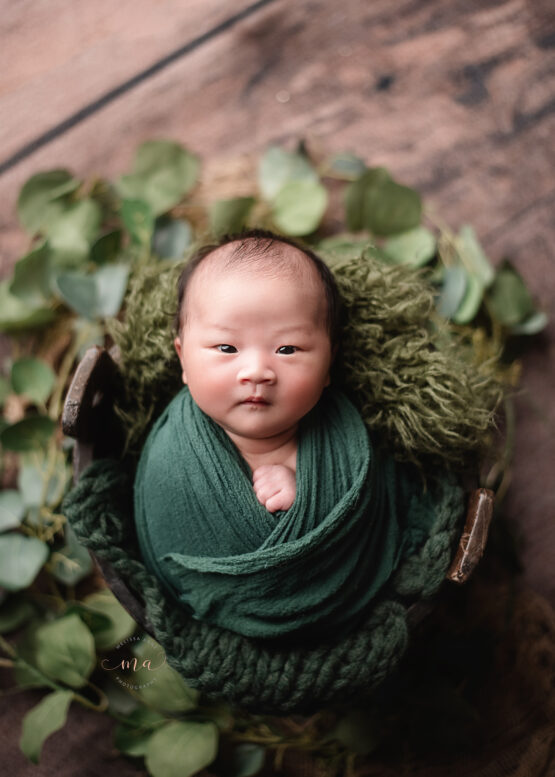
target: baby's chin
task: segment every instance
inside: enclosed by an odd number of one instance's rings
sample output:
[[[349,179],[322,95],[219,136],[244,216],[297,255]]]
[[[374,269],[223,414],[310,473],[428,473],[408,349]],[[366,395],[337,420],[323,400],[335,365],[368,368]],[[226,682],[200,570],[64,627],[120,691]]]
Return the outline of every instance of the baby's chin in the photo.
[[[258,441],[279,439],[285,437],[291,438],[296,435],[298,427],[298,420],[290,424],[284,425],[258,424],[232,425],[221,423],[219,424],[230,437],[235,440],[235,438],[246,441]]]

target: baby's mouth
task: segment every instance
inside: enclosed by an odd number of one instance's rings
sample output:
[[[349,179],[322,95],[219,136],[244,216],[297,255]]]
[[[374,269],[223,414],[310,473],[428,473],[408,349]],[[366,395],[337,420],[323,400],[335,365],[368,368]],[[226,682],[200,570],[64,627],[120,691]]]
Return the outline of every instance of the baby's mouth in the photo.
[[[264,405],[268,405],[270,403],[262,397],[260,396],[251,396],[244,400],[243,400],[242,404]]]

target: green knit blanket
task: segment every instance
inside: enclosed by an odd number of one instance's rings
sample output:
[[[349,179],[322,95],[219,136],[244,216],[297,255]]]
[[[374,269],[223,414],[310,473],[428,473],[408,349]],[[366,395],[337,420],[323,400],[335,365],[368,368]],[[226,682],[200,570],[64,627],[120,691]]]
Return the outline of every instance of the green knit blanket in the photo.
[[[463,493],[447,480],[437,482],[430,476],[428,485],[436,507],[433,525],[424,544],[400,564],[357,629],[340,639],[332,633],[315,645],[285,646],[276,641],[254,640],[193,618],[168,595],[158,579],[147,570],[142,559],[134,530],[132,512],[132,477],[128,467],[121,461],[105,459],[92,462],[64,501],[63,509],[80,542],[111,564],[116,574],[145,605],[146,616],[153,634],[165,651],[168,663],[179,672],[189,685],[202,691],[207,698],[223,698],[231,703],[260,713],[287,714],[295,711],[307,713],[333,702],[345,702],[355,696],[359,699],[381,683],[398,664],[407,648],[411,603],[431,597],[440,587],[451,559],[464,507]]]
[[[331,633],[340,635],[354,628],[379,590],[389,578],[407,547],[413,551],[426,538],[434,519],[434,504],[412,472],[373,450],[366,427],[356,409],[342,393],[328,388],[317,405],[301,422],[298,439],[296,499],[290,509],[272,514],[258,502],[252,484],[250,469],[224,430],[199,409],[186,386],[182,388],[153,426],[141,457],[135,480],[135,527],[146,564],[179,603],[188,607],[193,616],[251,637],[270,638],[292,635],[316,639]]]

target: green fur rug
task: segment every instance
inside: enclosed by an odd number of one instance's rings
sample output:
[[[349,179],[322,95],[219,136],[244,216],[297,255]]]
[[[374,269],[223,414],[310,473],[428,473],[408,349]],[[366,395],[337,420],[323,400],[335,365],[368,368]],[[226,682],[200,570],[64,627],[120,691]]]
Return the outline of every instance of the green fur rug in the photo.
[[[494,370],[495,362],[479,362],[471,347],[434,313],[434,291],[419,272],[403,266],[388,266],[373,257],[370,247],[357,256],[343,259],[328,253],[323,256],[333,269],[345,308],[346,318],[342,346],[333,371],[332,381],[350,396],[374,436],[393,451],[398,459],[409,459],[425,466],[433,457],[458,468],[476,460],[487,444],[502,391]],[[152,423],[181,385],[180,368],[173,346],[172,324],[176,305],[176,280],[183,265],[148,266],[134,281],[128,296],[124,322],[114,322],[112,335],[120,350],[124,389],[115,404],[126,431],[126,451],[136,458]]]

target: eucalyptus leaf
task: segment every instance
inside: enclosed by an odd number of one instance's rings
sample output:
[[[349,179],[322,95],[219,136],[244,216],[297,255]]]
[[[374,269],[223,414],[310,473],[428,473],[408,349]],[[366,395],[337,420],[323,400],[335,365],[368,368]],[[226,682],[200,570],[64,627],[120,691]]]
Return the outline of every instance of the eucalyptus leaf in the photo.
[[[0,405],[3,405],[6,399],[11,393],[11,383],[5,378],[0,376]]]
[[[64,690],[58,690],[47,695],[23,717],[22,732],[19,745],[24,755],[36,765],[39,761],[41,750],[45,740],[53,733],[65,725],[68,709],[73,697],[73,692]]]
[[[143,707],[135,710],[128,715],[126,721],[119,724],[114,731],[114,743],[116,748],[121,752],[127,755],[135,757],[144,756],[147,749],[147,744],[154,730],[164,723],[166,719],[161,715],[155,711]]]
[[[533,335],[538,333],[544,329],[547,326],[548,320],[547,314],[543,311],[536,311],[530,315],[530,316],[520,323],[511,327],[510,330],[513,335]]]
[[[222,200],[215,202],[211,207],[209,213],[210,231],[218,238],[227,234],[236,234],[242,231],[245,226],[247,220],[250,212],[255,202],[254,197],[237,197],[237,198]]]
[[[159,219],[156,224],[155,231],[152,240],[152,247],[157,256],[167,259],[181,260],[184,256],[186,249],[190,246],[193,235],[190,223],[184,219]]]
[[[69,586],[73,586],[90,574],[93,568],[93,563],[90,555],[87,549],[77,541],[75,534],[69,525],[70,524],[66,524],[65,531],[66,545],[59,550],[52,553],[49,568],[53,576],[60,582]]]
[[[308,235],[318,227],[326,209],[328,199],[326,190],[319,182],[310,180],[298,180],[286,183],[280,190],[274,200],[272,207],[272,218],[278,229],[287,235],[298,236]]]
[[[460,257],[465,267],[470,274],[475,276],[481,283],[483,288],[487,288],[493,281],[495,275],[495,271],[478,240],[475,232],[472,226],[468,225],[464,225],[459,231],[459,233],[455,240],[455,244]]]
[[[46,243],[42,243],[16,262],[13,277],[9,289],[11,294],[30,306],[42,306],[47,303],[51,295],[50,287],[51,281],[51,271],[49,250]]]
[[[147,768],[152,777],[189,777],[197,773],[213,762],[217,754],[218,744],[218,731],[214,724],[189,721],[172,721],[155,731],[148,741],[145,758]]]
[[[517,271],[509,262],[505,262],[503,266],[499,269],[489,290],[487,299],[490,312],[497,321],[507,327],[512,327],[521,324],[531,317],[536,312],[532,298],[521,277]]]
[[[330,256],[330,266],[335,266],[339,260],[347,260],[359,257],[364,249],[369,245],[369,240],[367,236],[362,237],[346,233],[332,236],[319,241],[317,247],[318,252]]]
[[[47,678],[35,667],[18,657],[15,662],[14,667],[14,678],[16,683],[21,689],[40,688],[51,688],[55,687],[53,682]]]
[[[36,610],[32,603],[24,595],[18,594],[10,595],[6,602],[4,602],[0,608],[0,634],[9,633],[20,628],[27,622],[36,615]]]
[[[17,528],[21,523],[25,514],[25,506],[21,495],[19,491],[12,489],[0,490],[0,533],[9,529]]]
[[[89,630],[77,614],[73,613],[41,626],[37,631],[35,636],[36,646],[36,658],[37,668],[54,680],[58,680],[72,687],[81,687],[86,684],[87,680],[95,666],[95,648],[93,636]]]
[[[27,303],[10,292],[11,280],[0,281],[0,331],[8,334],[22,330],[41,327],[53,321],[56,317],[53,308]]]
[[[422,226],[418,226],[410,230],[390,237],[384,242],[383,250],[387,257],[396,263],[416,267],[423,266],[433,258],[436,252],[436,240],[434,234],[429,230]]]
[[[123,200],[121,207],[121,217],[133,243],[140,246],[148,246],[151,242],[154,230],[154,215],[151,206],[145,200],[127,198]]]
[[[84,603],[91,609],[104,615],[108,618],[110,624],[108,628],[104,628],[93,633],[97,650],[104,651],[115,647],[133,634],[136,629],[136,623],[109,590],[105,589],[89,595],[84,599]]]
[[[114,229],[101,236],[92,244],[90,254],[91,261],[98,265],[101,265],[115,261],[121,249],[122,243],[122,229]]]
[[[422,214],[422,203],[419,194],[414,190],[390,180],[383,182],[380,186],[368,188],[365,194],[363,215],[365,227],[376,235],[387,236],[405,232],[419,225]]]
[[[136,709],[145,709],[135,697],[130,694],[126,688],[121,685],[116,679],[114,682],[110,676],[105,676],[99,683],[104,693],[108,700],[110,713],[116,713],[117,716],[127,716]]]
[[[142,668],[134,674],[136,684],[141,686],[137,692],[145,703],[150,707],[162,712],[170,713],[191,711],[196,708],[198,701],[198,692],[188,687],[182,677],[171,667],[165,661],[165,657],[162,647],[149,638],[133,644],[133,652],[138,659],[140,664],[151,661],[152,669]]]
[[[43,502],[50,507],[56,507],[60,501],[71,477],[71,473],[62,450],[56,450],[54,465],[43,455],[37,458],[35,454],[33,464],[23,460],[18,473],[18,487],[21,493],[26,507],[29,508],[42,506]],[[44,481],[48,477],[48,484],[44,490]]]
[[[365,201],[367,191],[377,189],[386,182],[392,180],[388,170],[382,167],[367,169],[359,178],[348,186],[345,192],[345,198],[346,220],[348,229],[352,231],[358,231],[366,228],[365,217]]]
[[[259,773],[263,767],[265,762],[265,748],[257,744],[246,742],[237,746],[233,751],[231,755],[229,767],[226,773],[226,777],[253,777]]]
[[[40,231],[44,224],[48,223],[54,213],[59,214],[60,204],[55,202],[74,192],[80,185],[80,181],[72,177],[68,170],[56,169],[33,175],[23,186],[19,195],[17,204],[18,216],[26,231],[32,235]]]
[[[463,298],[453,317],[454,322],[461,325],[467,324],[474,319],[480,307],[484,294],[484,286],[482,280],[478,276],[471,274],[467,274],[467,287]]]
[[[144,200],[151,208],[153,215],[157,216],[168,211],[188,193],[196,183],[199,167],[198,159],[179,144],[168,141],[148,141],[139,147],[134,162],[132,174],[123,176],[116,185],[120,195],[126,199]]]
[[[53,253],[52,262],[58,265],[64,266],[68,265],[73,266],[82,262],[89,256],[91,246],[97,237],[101,222],[102,215],[100,207],[96,201],[89,198],[74,203],[58,218],[49,223],[46,229],[49,245]]]
[[[50,418],[46,416],[38,415],[25,418],[20,421],[5,428],[0,434],[0,442],[5,449],[20,452],[38,449],[46,445],[56,430],[57,424]]]
[[[49,364],[39,359],[32,357],[27,357],[18,360],[13,363],[11,373],[11,382],[13,389],[16,394],[24,394],[31,400],[36,403],[42,404],[46,401],[52,392],[55,382],[55,374]]]
[[[326,174],[347,181],[353,181],[358,179],[367,169],[365,162],[357,156],[348,152],[342,152],[334,155],[327,160],[325,166]]]
[[[452,319],[463,301],[468,285],[468,275],[462,266],[453,266],[445,269],[443,277],[443,284],[436,303],[437,311],[446,318]]]
[[[78,615],[93,635],[97,632],[111,628],[111,621],[107,616],[91,608],[82,601],[72,601],[68,606],[64,614],[68,615],[74,613]]]
[[[8,533],[0,536],[0,586],[10,591],[20,590],[30,585],[33,581],[48,557],[49,553],[48,545],[35,537],[27,537],[17,533]]]
[[[58,292],[67,305],[80,315],[90,319],[115,316],[120,309],[126,289],[129,272],[129,267],[124,264],[107,264],[88,276],[77,272],[67,272],[58,274],[55,280]]]
[[[129,267],[125,264],[110,264],[100,269],[95,273],[94,277],[96,285],[97,302],[96,304],[97,316],[102,318],[115,316],[119,311],[121,307],[127,286],[129,274]]]
[[[258,170],[258,184],[263,198],[269,201],[273,201],[285,184],[294,181],[308,181],[314,183],[318,183],[318,174],[306,156],[297,152],[290,152],[277,147],[269,147],[260,159]]]

